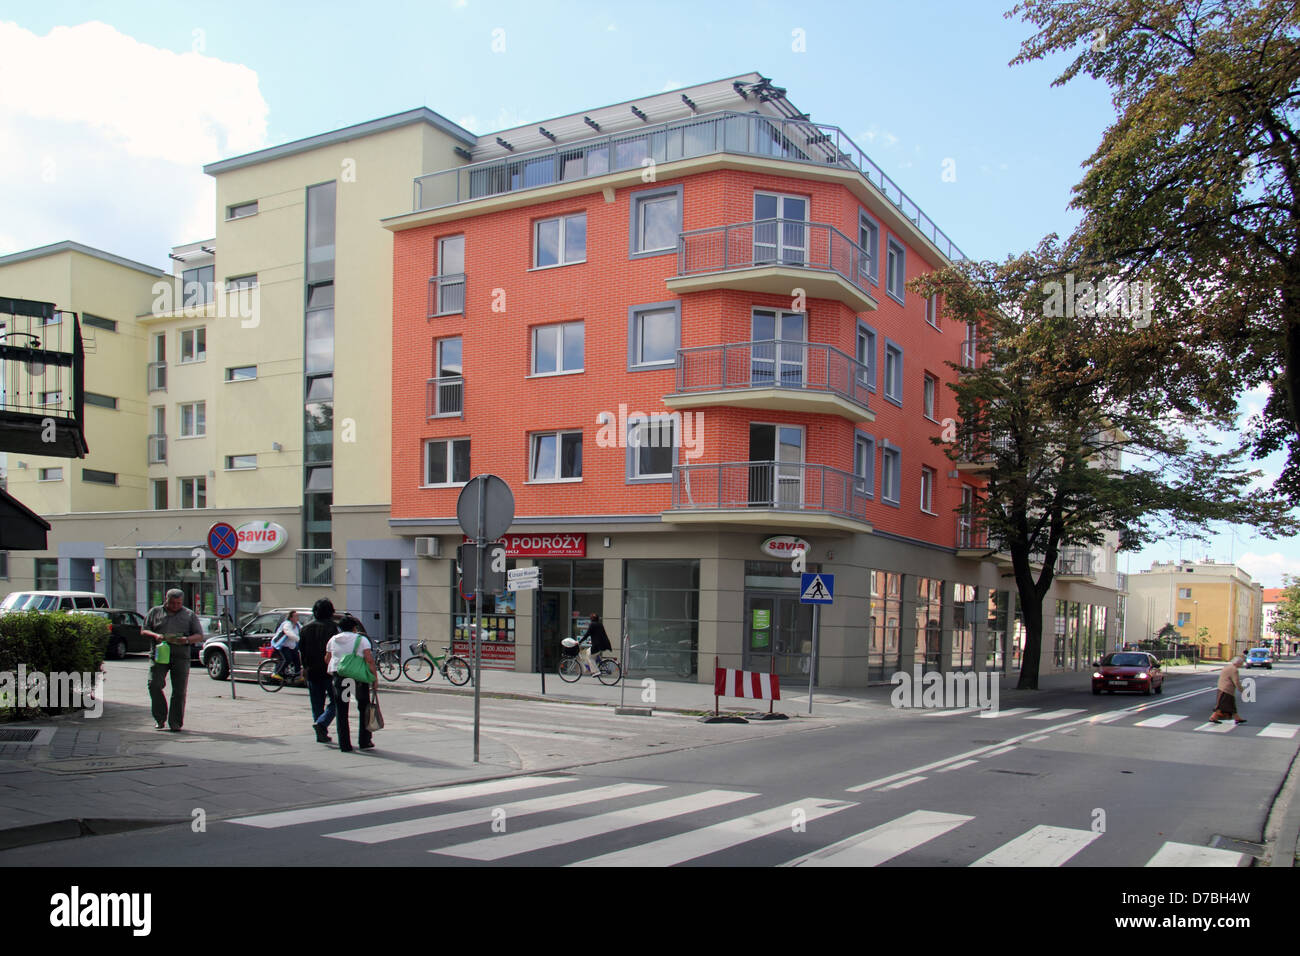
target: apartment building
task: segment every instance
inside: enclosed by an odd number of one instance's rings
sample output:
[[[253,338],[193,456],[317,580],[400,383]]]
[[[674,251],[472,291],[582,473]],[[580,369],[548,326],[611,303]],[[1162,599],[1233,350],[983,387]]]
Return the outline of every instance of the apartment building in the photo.
[[[86,346],[87,438],[92,451],[85,462],[10,456],[11,492],[53,524],[47,551],[10,555],[5,591],[26,587],[96,588],[110,594],[113,605],[144,610],[175,585],[205,615],[216,611],[216,567],[202,560],[209,525],[224,520],[242,531],[234,566],[238,610],[309,605],[321,595],[359,613],[375,634],[403,631],[403,559],[414,561],[413,545],[388,531],[392,239],[379,220],[407,203],[413,178],[451,165],[475,137],[430,110],[418,109],[210,164],[204,168],[217,184],[214,237],[172,249],[173,275],[71,243],[0,258],[0,290],[78,311],[96,343]]]
[[[1246,571],[1232,564],[1202,560],[1194,562],[1156,562],[1147,570],[1129,576],[1128,623],[1124,641],[1135,644],[1150,639],[1167,623],[1176,627],[1185,642],[1194,642],[1203,631],[1208,653],[1225,658],[1257,645],[1262,633],[1263,589]]]
[[[956,469],[933,440],[955,408],[947,384],[974,355],[968,330],[941,318],[941,304],[907,290],[907,281],[962,255],[956,246],[838,127],[812,122],[764,77],[751,74],[542,121],[479,138],[456,165],[415,179],[412,211],[385,220],[394,236],[391,530],[421,542],[414,584],[420,633],[465,639],[475,602],[455,585],[456,497],[469,475],[494,472],[514,489],[517,516],[505,543],[510,566],[540,566],[541,590],[483,597],[489,661],[520,670],[552,666],[559,643],[600,612],[612,636],[627,633],[633,669],[711,675],[712,661],[781,674],[789,683],[809,680],[813,617],[789,558],[794,547],[806,548],[808,569],[835,574],[835,603],[820,612],[818,683],[857,686],[917,663],[932,669],[1015,668],[1023,642],[1005,566],[964,540],[956,512],[981,479]],[[1044,669],[1077,669],[1114,644],[1117,598],[1113,561],[1099,569],[1089,557],[1070,557],[1048,600],[1057,600],[1058,634],[1045,636]]]

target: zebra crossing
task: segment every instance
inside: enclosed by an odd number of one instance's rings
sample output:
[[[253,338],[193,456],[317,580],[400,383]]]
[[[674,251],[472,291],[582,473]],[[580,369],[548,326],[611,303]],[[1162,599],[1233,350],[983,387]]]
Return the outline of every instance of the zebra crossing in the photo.
[[[1082,722],[1153,729],[1165,729],[1174,728],[1196,732],[1292,740],[1300,733],[1300,724],[1276,722],[1261,725],[1235,724],[1230,718],[1217,724],[1186,714],[1161,714],[1145,718],[1140,711],[1123,710],[1095,715],[1091,718],[1083,718]],[[982,711],[978,708],[962,708],[926,711],[918,716],[931,718],[974,717],[981,719],[1019,718],[1030,721],[1048,721],[1069,720],[1087,712],[1081,708],[1056,709],[1045,712],[1040,708],[1023,707],[997,711]],[[1183,721],[1195,721],[1198,725],[1189,728]],[[1127,718],[1138,718],[1129,723],[1120,723]]]
[[[972,815],[917,808],[896,816],[871,803],[817,796],[776,800],[749,790],[675,783],[603,782],[559,773],[523,776],[236,818],[228,823],[264,831],[295,829],[294,835],[433,856],[452,864],[463,862],[536,864],[544,853],[546,865],[659,867],[727,861],[716,856],[745,846],[747,865],[866,867],[942,860],[944,864],[983,867],[1060,867],[1107,837],[1091,830],[1044,824],[1030,826],[1008,839],[1004,821],[990,840]],[[1240,866],[1249,862],[1244,853],[1153,839],[1144,847],[1127,835],[1121,845],[1135,854],[1130,865],[1165,866]],[[935,848],[949,834],[960,837]]]

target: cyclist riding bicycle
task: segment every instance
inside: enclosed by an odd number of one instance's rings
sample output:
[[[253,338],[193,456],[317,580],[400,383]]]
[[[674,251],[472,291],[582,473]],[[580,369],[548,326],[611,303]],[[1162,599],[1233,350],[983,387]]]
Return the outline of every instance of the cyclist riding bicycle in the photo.
[[[598,662],[602,653],[612,650],[612,645],[606,632],[601,623],[599,614],[593,614],[584,637],[584,642],[591,646],[582,648],[580,654],[584,668],[588,674],[593,674],[593,660],[599,666]]]

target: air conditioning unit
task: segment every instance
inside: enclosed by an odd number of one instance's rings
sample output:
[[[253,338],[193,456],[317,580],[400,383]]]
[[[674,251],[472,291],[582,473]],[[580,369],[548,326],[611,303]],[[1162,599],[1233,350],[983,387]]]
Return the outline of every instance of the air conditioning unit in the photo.
[[[415,552],[417,557],[438,558],[441,554],[440,539],[435,537],[415,537]]]

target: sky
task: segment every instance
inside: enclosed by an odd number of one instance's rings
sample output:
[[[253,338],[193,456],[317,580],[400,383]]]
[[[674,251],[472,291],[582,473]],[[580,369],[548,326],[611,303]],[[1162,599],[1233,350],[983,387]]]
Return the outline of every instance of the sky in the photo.
[[[1030,28],[1003,16],[1012,0],[870,0],[783,2],[486,2],[479,0],[248,3],[86,2],[43,0],[0,5],[0,255],[70,239],[167,270],[170,247],[214,235],[214,191],[204,163],[422,106],[480,134],[751,71],[770,77],[811,120],[841,127],[970,257],[999,259],[1033,246],[1047,233],[1069,234],[1080,218],[1069,206],[1072,188],[1114,114],[1109,89],[1086,78],[1053,88],[1061,61],[1009,67]],[[1236,561],[1266,586],[1280,586],[1282,573],[1300,574],[1300,542],[1271,542],[1239,527],[1215,534],[1207,545],[1173,538],[1121,559],[1120,570],[1139,571],[1154,561],[1208,557]],[[1274,457],[1256,466],[1275,477],[1282,463]],[[1242,397],[1244,413],[1263,403],[1257,393]]]

